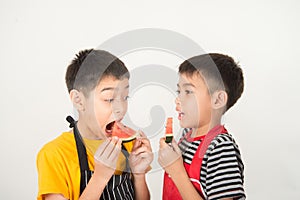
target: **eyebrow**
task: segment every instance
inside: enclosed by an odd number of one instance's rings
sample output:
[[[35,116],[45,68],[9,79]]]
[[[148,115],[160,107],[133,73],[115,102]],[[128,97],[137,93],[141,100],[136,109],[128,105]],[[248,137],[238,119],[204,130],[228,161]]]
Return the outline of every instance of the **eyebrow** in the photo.
[[[100,91],[101,93],[105,91],[113,90],[117,89],[114,87],[108,87],[104,88]],[[129,85],[128,85],[123,89],[128,89],[129,87]]]
[[[184,87],[188,86],[195,87],[195,85],[191,83],[184,83],[183,85]],[[179,84],[177,84],[177,88],[178,86],[180,88]]]
[[[100,92],[102,92],[110,90],[114,90],[116,88],[112,87],[105,87],[107,88],[103,88]]]

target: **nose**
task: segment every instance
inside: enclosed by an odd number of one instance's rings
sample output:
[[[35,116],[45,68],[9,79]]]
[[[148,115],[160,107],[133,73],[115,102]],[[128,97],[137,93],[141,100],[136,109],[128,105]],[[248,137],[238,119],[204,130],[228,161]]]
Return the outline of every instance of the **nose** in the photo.
[[[115,116],[115,118],[122,118],[125,114],[127,110],[127,102],[121,101],[115,101],[113,105],[113,112]]]
[[[181,102],[178,96],[175,98],[176,110],[176,111],[180,111]]]
[[[175,99],[175,103],[176,105],[180,105],[182,102],[182,96],[181,98],[180,93]]]

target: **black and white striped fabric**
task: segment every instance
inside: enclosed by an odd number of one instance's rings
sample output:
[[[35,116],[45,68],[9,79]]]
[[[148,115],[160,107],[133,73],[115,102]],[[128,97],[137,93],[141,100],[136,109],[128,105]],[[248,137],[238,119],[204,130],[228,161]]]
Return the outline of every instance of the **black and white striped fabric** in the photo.
[[[200,178],[200,182],[203,189],[203,193],[205,194],[206,198],[211,200],[218,199],[234,197],[237,199],[245,199],[245,193],[243,188],[244,178],[244,166],[242,162],[241,155],[237,145],[234,140],[230,134],[220,134],[211,142],[205,154],[202,162],[202,166]],[[199,140],[194,141],[190,142],[183,137],[178,147],[182,150],[183,161],[188,164],[191,164],[192,160],[197,149],[201,141]],[[190,130],[188,129],[184,129],[183,136]]]
[[[129,154],[124,146],[122,144],[122,149],[121,153],[123,153],[126,159],[126,168],[124,172],[120,175],[113,175],[107,184],[102,193],[100,200],[134,200],[134,188],[133,183],[130,172],[128,160]],[[80,187],[80,196],[87,185],[93,173],[89,168],[87,158],[86,149],[83,143],[78,129],[76,123],[72,117],[67,117],[67,121],[70,122],[70,127],[73,127],[74,137],[76,144],[81,174]]]
[[[112,177],[105,188],[102,194],[100,199],[107,200],[132,200],[134,199],[134,190],[132,181],[130,175],[131,177],[130,173],[124,173],[121,175],[113,175]]]

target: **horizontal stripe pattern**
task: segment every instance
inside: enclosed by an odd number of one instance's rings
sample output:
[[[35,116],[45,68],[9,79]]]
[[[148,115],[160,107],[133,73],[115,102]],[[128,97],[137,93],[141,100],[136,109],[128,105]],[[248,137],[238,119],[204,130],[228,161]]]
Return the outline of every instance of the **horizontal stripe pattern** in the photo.
[[[214,138],[208,147],[203,159],[200,180],[201,185],[205,194],[206,198],[212,200],[217,199],[228,198],[245,199],[245,194],[243,185],[244,183],[244,166],[242,161],[240,152],[238,146],[230,134],[221,134]],[[194,141],[190,142],[185,139],[184,135],[190,130],[186,129],[183,132],[183,136],[179,147],[182,151],[183,161],[188,164],[191,164],[193,158],[201,141],[199,140]]]

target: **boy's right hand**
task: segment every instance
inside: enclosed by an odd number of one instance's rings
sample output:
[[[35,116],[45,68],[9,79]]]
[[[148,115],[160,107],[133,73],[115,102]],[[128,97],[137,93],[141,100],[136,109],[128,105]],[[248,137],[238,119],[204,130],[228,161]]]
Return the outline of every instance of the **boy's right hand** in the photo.
[[[97,150],[94,156],[95,164],[94,175],[98,175],[108,181],[114,173],[116,168],[118,158],[121,151],[121,146],[122,140],[116,137],[112,137],[114,138],[109,138],[102,143]]]
[[[181,151],[176,142],[173,138],[172,143],[168,143],[168,145],[165,141],[165,138],[161,138],[160,141],[160,143],[158,155],[158,161],[159,163],[164,169],[168,174],[172,176],[172,175],[184,172],[185,170],[184,166],[183,165],[183,161]]]

